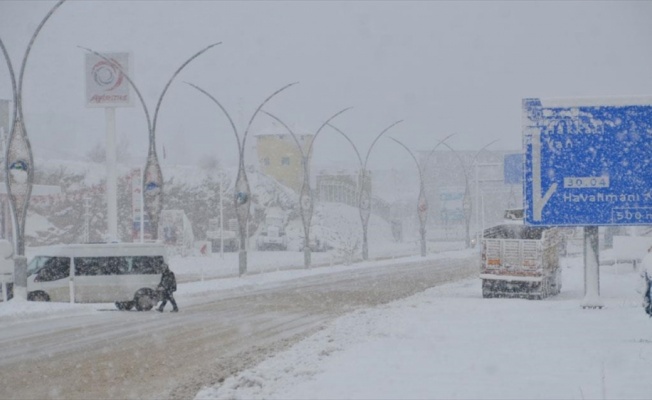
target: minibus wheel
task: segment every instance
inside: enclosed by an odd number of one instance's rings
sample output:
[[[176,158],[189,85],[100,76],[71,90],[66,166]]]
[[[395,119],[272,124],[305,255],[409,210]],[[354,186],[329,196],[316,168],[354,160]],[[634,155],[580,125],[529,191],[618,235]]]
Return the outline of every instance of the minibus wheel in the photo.
[[[116,302],[115,304],[118,309],[122,311],[127,310],[127,311],[132,309],[134,304],[134,302],[132,301],[128,301],[126,302]]]
[[[147,311],[151,310],[154,306],[157,298],[154,291],[148,288],[142,288],[137,291],[134,298],[134,304],[137,311]]]
[[[29,292],[27,298],[30,301],[49,302],[50,298],[48,294],[42,291],[36,291],[32,292]]]

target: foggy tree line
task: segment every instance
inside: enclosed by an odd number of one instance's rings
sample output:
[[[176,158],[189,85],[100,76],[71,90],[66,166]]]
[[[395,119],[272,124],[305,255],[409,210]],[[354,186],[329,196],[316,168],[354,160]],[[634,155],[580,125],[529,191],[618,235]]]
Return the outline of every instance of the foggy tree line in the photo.
[[[61,194],[41,197],[32,197],[28,214],[28,233],[40,227],[29,227],[30,222],[37,224],[35,216],[46,218],[49,224],[46,230],[40,230],[26,237],[29,246],[38,246],[63,243],[79,243],[84,240],[86,225],[88,225],[88,242],[106,242],[105,234],[107,230],[106,215],[107,208],[105,191],[106,179],[91,184],[87,183],[86,173],[74,172],[61,166],[50,170],[38,169],[35,174],[35,184],[56,185],[61,188]],[[165,209],[179,209],[185,212],[192,225],[195,238],[201,240],[205,238],[210,219],[219,218],[219,181],[207,175],[200,183],[192,184],[169,178],[165,183]],[[118,233],[120,241],[127,242],[132,240],[133,217],[132,212],[132,190],[130,178],[124,175],[118,177]],[[223,201],[225,226],[229,219],[236,218],[230,193],[225,191]],[[255,226],[262,217],[254,215],[251,232],[255,231]],[[224,184],[227,188],[231,181],[227,179]]]

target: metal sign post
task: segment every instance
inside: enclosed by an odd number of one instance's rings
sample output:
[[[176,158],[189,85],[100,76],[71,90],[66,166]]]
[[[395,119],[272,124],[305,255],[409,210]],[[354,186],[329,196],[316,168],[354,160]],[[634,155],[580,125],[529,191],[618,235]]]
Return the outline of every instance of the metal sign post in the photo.
[[[102,82],[102,78],[107,74],[117,75],[115,86],[122,83],[123,79],[127,81],[136,94],[142,106],[147,121],[149,142],[147,158],[143,173],[143,194],[144,208],[148,215],[153,239],[158,241],[158,225],[161,212],[163,208],[164,183],[161,168],[158,160],[155,141],[158,115],[163,98],[176,76],[193,60],[211,48],[222,43],[218,42],[209,45],[187,59],[173,74],[164,87],[158,99],[153,118],[151,118],[142,94],[138,89],[127,70],[115,59],[87,48],[81,47],[89,53],[88,57],[97,56],[102,60],[96,64],[95,70],[102,71],[95,74],[94,80]],[[103,99],[100,95],[99,104],[106,104]],[[115,94],[117,100],[121,99],[122,94]],[[106,101],[114,101],[110,94]],[[129,101],[126,97],[124,100]]]
[[[596,229],[585,229],[585,273],[586,297],[583,307],[600,307],[599,294],[597,236],[597,226],[652,225],[652,157],[652,97],[616,98],[551,100],[527,99],[523,100],[523,122],[524,146],[526,155],[524,188],[525,204],[525,223],[537,226],[569,226],[592,227]],[[597,278],[592,278],[594,269]]]
[[[95,54],[86,54],[85,62],[86,68],[86,107],[100,107],[105,108],[106,129],[105,159],[106,173],[107,227],[107,241],[118,241],[117,184],[117,153],[116,146],[115,107],[129,107],[133,106],[129,83],[125,78],[122,71],[130,71],[130,53],[121,53],[106,53],[102,55],[110,60],[108,61]]]

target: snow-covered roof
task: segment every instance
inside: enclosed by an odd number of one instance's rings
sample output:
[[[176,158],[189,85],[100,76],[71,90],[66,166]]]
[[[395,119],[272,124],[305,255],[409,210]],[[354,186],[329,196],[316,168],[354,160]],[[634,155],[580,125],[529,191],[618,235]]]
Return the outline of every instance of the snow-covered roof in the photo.
[[[283,125],[277,124],[264,128],[253,133],[254,136],[258,137],[258,136],[281,135],[289,135],[288,131]],[[289,127],[295,135],[299,136],[314,135],[309,131],[289,124]]]

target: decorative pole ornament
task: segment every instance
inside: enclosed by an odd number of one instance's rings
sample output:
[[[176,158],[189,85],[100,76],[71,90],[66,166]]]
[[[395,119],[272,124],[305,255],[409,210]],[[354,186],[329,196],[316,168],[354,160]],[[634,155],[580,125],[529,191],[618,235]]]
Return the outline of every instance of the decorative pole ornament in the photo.
[[[158,239],[158,227],[159,217],[163,207],[163,177],[161,168],[158,159],[156,149],[152,143],[149,147],[147,159],[144,171],[143,196],[144,209],[146,210],[152,228],[152,234],[154,239]]]
[[[30,143],[21,116],[23,111],[19,111],[18,116],[13,125],[7,149],[6,162],[7,177],[6,182],[9,199],[14,216],[14,220],[16,229],[15,235],[16,239],[16,253],[19,255],[24,255],[25,248],[24,237],[26,217],[33,181],[33,158]]]
[[[248,238],[247,230],[251,201],[250,202],[251,192],[246,173],[244,158],[244,152],[246,140],[249,131],[256,117],[266,103],[281,92],[294,85],[298,84],[298,81],[288,84],[277,90],[269,96],[260,104],[252,115],[242,137],[242,141],[240,141],[240,136],[233,120],[223,105],[213,96],[205,90],[194,84],[185,82],[211,99],[220,109],[224,113],[230,124],[238,145],[239,161],[239,166],[235,184],[234,203],[239,229],[240,248],[239,253],[239,277],[247,273],[247,247],[246,243]]]
[[[304,266],[308,269],[311,265],[310,232],[310,226],[314,210],[314,202],[310,185],[310,159],[314,142],[319,134],[327,124],[336,117],[352,107],[348,107],[336,113],[324,122],[318,129],[308,147],[308,150],[305,152],[295,133],[280,119],[271,113],[264,111],[263,112],[281,124],[290,134],[293,138],[301,154],[303,167],[304,167],[302,185],[299,200],[300,211],[304,230]]]
[[[114,69],[120,72],[129,83],[136,93],[143,108],[148,124],[148,131],[149,143],[146,163],[143,174],[143,194],[144,208],[148,215],[152,232],[152,239],[158,240],[158,225],[161,211],[163,210],[164,198],[164,182],[161,168],[158,160],[155,139],[156,141],[156,129],[158,116],[161,104],[164,97],[172,82],[181,71],[184,68],[193,60],[211,48],[222,43],[218,42],[209,45],[193,55],[184,62],[173,74],[166,84],[158,99],[155,110],[153,119],[151,119],[147,106],[141,93],[127,72],[118,63],[102,54],[88,48],[79,47],[101,58],[106,62]]]
[[[421,231],[422,237],[426,238],[425,237],[425,227],[427,220],[428,203],[425,194],[424,186],[423,181],[421,181],[420,188],[417,205],[418,216],[420,221]],[[426,254],[421,254],[424,255]]]
[[[0,47],[7,63],[12,86],[14,107],[13,114],[13,123],[9,135],[5,158],[6,189],[8,194],[10,209],[15,229],[14,234],[14,248],[16,256],[14,266],[14,298],[24,300],[28,298],[26,289],[27,281],[27,261],[25,257],[25,241],[24,237],[27,211],[32,190],[34,172],[32,151],[25,126],[22,102],[22,91],[24,74],[27,60],[32,47],[39,33],[46,22],[66,0],[59,0],[41,21],[33,34],[23,57],[18,80],[15,75],[12,63],[4,43],[0,39]]]
[[[466,171],[465,174],[465,189],[463,197],[463,210],[465,221],[465,248],[471,248],[470,227],[470,220],[471,218],[472,206],[469,186],[468,183],[468,178],[466,178]]]
[[[363,239],[362,256],[363,260],[368,260],[368,223],[370,218],[371,208],[371,178],[367,169],[364,166],[360,171],[359,181],[358,185],[360,189],[359,194],[359,213],[361,220],[363,231]]]
[[[240,152],[240,158],[238,171],[235,184],[235,193],[234,204],[236,212],[236,217],[238,222],[240,247],[239,250],[239,277],[247,273],[247,243],[248,235],[247,228],[251,205],[250,198],[250,188],[244,162],[244,154]]]

